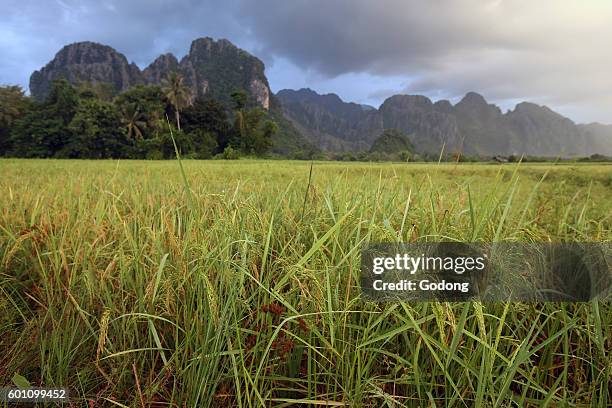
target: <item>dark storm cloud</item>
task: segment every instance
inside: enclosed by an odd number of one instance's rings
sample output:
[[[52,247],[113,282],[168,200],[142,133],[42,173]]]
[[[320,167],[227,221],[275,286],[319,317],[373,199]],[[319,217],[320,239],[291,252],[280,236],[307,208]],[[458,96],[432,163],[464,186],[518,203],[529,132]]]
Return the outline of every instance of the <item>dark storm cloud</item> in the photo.
[[[270,53],[285,56],[299,66],[310,68],[332,77],[351,72],[367,72],[376,76],[405,75],[408,79],[406,87],[370,92],[379,96],[394,92],[423,93],[455,98],[470,90],[475,90],[496,101],[527,99],[552,105],[586,120],[595,118],[612,123],[612,77],[609,73],[612,62],[610,43],[612,36],[612,2],[601,0],[583,1],[561,0],[440,0],[436,1],[390,0],[375,1],[363,0],[296,0],[288,2],[262,0],[242,3],[241,16],[247,21],[254,34]]]
[[[142,67],[164,52],[172,52],[179,57],[185,54],[192,39],[203,36],[224,37],[260,57],[266,63],[272,86],[310,86],[363,102],[377,103],[394,92],[422,93],[432,97],[456,99],[471,89],[501,104],[521,99],[546,104],[577,120],[598,120],[612,123],[612,77],[609,73],[612,62],[609,42],[612,37],[612,2],[605,0],[578,1],[568,0],[330,0],[174,0],[80,0],[8,0],[0,17],[0,83],[27,83],[30,73],[47,63],[63,45],[76,41],[91,40],[111,45]]]
[[[254,33],[269,49],[291,58],[296,64],[309,66],[329,75],[338,75],[348,72],[368,70],[378,74],[405,73],[406,69],[432,69],[439,63],[430,56],[447,54],[470,48],[477,42],[483,47],[511,47],[512,43],[501,33],[491,32],[478,23],[479,15],[464,12],[464,2],[430,1],[388,1],[346,0],[326,1],[298,0],[282,3],[275,0],[264,0],[256,2],[243,1],[242,16],[248,22]]]

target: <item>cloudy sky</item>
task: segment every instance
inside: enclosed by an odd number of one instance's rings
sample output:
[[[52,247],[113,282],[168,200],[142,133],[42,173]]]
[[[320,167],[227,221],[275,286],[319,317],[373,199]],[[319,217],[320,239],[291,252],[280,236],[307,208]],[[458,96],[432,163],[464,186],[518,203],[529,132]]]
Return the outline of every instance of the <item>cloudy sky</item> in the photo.
[[[579,122],[612,123],[612,0],[222,0],[4,0],[5,5],[0,16],[0,83],[27,86],[31,72],[45,65],[64,44],[88,40],[112,46],[143,68],[161,53],[172,52],[180,58],[186,53],[192,40],[204,36],[226,38],[262,59],[273,90],[309,87],[321,93],[335,92],[345,100],[378,106],[386,97],[398,93],[422,93],[435,100],[445,98],[455,102],[469,90],[477,91],[506,110],[512,108],[517,101],[527,100],[548,106]]]

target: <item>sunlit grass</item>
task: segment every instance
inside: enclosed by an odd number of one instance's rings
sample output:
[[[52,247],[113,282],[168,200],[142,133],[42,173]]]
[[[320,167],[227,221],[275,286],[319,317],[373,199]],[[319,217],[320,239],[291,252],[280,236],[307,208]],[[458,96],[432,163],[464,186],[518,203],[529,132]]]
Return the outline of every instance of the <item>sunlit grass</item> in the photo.
[[[359,299],[359,250],[364,243],[379,241],[611,241],[612,165],[512,165],[315,163],[309,180],[310,163],[279,161],[183,162],[188,191],[177,162],[47,161],[1,160],[0,183],[0,385],[8,383],[15,372],[36,385],[69,387],[77,399],[94,401],[95,406],[109,406],[114,402],[133,407],[156,401],[180,407],[221,406],[610,406],[611,309],[607,303],[529,305],[464,303],[373,304]]]

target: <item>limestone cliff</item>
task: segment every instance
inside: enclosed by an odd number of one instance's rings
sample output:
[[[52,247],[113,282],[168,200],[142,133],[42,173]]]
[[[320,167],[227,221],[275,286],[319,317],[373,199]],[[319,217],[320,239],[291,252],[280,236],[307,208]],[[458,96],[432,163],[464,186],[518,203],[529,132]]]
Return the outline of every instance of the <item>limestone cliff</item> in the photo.
[[[135,84],[160,84],[170,71],[176,70],[185,77],[185,82],[190,88],[193,96],[211,96],[227,105],[231,105],[231,93],[238,90],[246,91],[252,103],[269,110],[271,94],[268,82],[264,72],[264,64],[257,58],[224,39],[216,41],[210,37],[196,39],[192,42],[189,53],[179,61],[175,56],[169,53],[161,55],[142,71],[133,63],[129,63],[126,57],[111,47],[91,42],[80,42],[65,46],[56,54],[55,58],[42,68],[31,75],[30,82],[30,91],[33,96],[41,101],[48,93],[53,80],[63,78],[74,84],[85,83],[109,83],[117,94]]]
[[[52,80],[63,78],[74,84],[85,83],[105,83],[110,84],[115,92],[119,92],[133,85],[143,82],[142,74],[139,68],[133,63],[129,63],[125,56],[111,47],[92,42],[80,42],[65,46],[56,54],[54,59],[41,69],[33,73],[30,78],[30,92],[36,99],[43,100],[49,92]]]

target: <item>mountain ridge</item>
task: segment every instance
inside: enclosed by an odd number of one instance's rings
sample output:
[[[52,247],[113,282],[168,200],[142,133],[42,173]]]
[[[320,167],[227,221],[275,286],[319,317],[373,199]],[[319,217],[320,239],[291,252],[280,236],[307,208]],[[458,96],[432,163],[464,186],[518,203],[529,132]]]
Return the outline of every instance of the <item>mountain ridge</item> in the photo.
[[[351,102],[345,102],[335,94],[319,95],[311,89],[295,90],[281,90],[276,94],[282,104],[286,116],[305,133],[306,138],[326,150],[339,151],[363,150],[369,145],[386,129],[396,129],[410,135],[411,141],[421,153],[438,154],[443,147],[448,151],[480,156],[501,154],[512,155],[557,156],[582,156],[596,154],[612,155],[612,126],[597,124],[577,124],[546,106],[542,106],[529,102],[518,103],[515,108],[504,113],[497,105],[489,103],[482,95],[475,92],[469,92],[454,105],[445,99],[434,102],[424,95],[391,95],[378,107],[351,118],[341,114],[342,106],[335,106],[332,111],[322,102],[323,98],[337,100],[336,104],[357,105]],[[343,124],[344,134],[334,134],[328,130],[330,123],[320,123],[328,119]]]
[[[171,53],[161,54],[142,70],[121,53],[109,46],[89,41],[69,44],[60,49],[53,59],[30,76],[30,92],[35,99],[42,100],[46,96],[54,79],[65,78],[75,85],[84,82],[109,84],[116,94],[138,84],[159,84],[169,72],[175,70],[182,74],[194,97],[209,96],[218,100],[230,109],[232,105],[231,93],[236,90],[246,90],[251,104],[270,111],[284,130],[282,137],[297,141],[307,150],[311,144],[325,151],[367,151],[385,129],[396,129],[410,136],[410,141],[420,153],[438,154],[441,150],[479,156],[495,155],[580,156],[595,154],[612,155],[612,125],[593,124],[577,124],[549,108],[529,102],[521,102],[512,110],[505,112],[476,92],[469,92],[458,102],[453,104],[447,100],[434,101],[424,95],[394,95],[388,98],[377,108],[352,102],[345,102],[335,93],[321,95],[309,88],[295,90],[285,89],[273,94],[266,76],[264,62],[225,39],[214,40],[208,36],[192,40],[189,51],[180,60]]]

